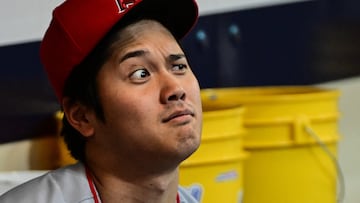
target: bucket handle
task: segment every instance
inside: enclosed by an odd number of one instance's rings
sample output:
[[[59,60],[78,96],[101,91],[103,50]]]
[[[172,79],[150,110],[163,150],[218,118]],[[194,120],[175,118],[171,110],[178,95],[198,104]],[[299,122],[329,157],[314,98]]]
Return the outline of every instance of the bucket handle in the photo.
[[[336,157],[330,150],[327,145],[326,145],[312,128],[309,121],[305,122],[304,123],[304,128],[307,133],[313,138],[315,139],[315,140],[326,154],[328,155],[334,164],[336,168],[338,181],[337,186],[337,203],[342,203],[344,199],[345,195],[345,181],[343,173],[337,158]]]

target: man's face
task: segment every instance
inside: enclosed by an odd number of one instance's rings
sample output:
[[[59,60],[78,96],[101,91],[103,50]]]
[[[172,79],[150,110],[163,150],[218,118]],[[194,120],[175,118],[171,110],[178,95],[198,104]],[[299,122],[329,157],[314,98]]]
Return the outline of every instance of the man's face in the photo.
[[[166,165],[177,164],[187,157],[197,149],[200,143],[202,119],[200,92],[198,82],[190,68],[185,56],[175,39],[159,24],[152,21],[148,21],[134,29],[137,37],[115,48],[113,55],[100,70],[97,80],[100,100],[104,110],[105,122],[97,121],[95,125],[95,131],[94,138],[98,146],[102,148],[119,159],[141,164],[162,164]]]

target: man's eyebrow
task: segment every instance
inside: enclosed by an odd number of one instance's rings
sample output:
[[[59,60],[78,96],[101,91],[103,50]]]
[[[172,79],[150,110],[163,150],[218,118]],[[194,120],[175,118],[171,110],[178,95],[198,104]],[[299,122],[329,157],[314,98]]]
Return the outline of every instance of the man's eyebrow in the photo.
[[[171,62],[173,62],[182,58],[185,58],[185,55],[183,54],[172,54],[168,56],[168,60]]]
[[[128,59],[134,57],[138,57],[143,56],[148,52],[144,50],[135,50],[137,51],[132,51],[127,53],[120,59],[120,63]]]

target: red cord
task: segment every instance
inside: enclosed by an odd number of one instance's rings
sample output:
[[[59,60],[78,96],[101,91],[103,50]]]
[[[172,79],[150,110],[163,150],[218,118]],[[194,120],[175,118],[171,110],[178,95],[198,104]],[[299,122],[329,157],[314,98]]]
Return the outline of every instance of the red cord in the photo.
[[[86,176],[88,181],[89,187],[93,196],[94,200],[94,203],[100,203],[99,199],[98,198],[94,183],[93,183],[91,175],[89,170],[86,166],[85,170],[86,168]]]

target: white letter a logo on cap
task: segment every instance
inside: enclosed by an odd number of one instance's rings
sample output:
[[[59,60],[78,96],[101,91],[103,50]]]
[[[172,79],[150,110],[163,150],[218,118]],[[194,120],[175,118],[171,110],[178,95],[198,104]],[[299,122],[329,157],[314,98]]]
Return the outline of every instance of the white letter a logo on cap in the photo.
[[[127,10],[130,6],[134,4],[136,0],[116,0],[116,3],[118,7],[119,11],[119,13],[121,13]]]

